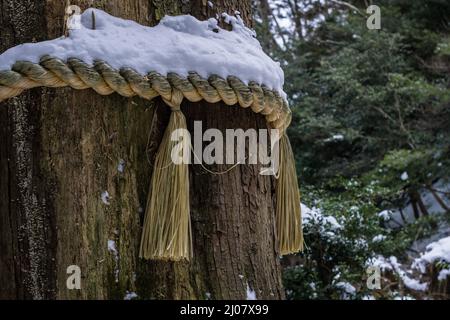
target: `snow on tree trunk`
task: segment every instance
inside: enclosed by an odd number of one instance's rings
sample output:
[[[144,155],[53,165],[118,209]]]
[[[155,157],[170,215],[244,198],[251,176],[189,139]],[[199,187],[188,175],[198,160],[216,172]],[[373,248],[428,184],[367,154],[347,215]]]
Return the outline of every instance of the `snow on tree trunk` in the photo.
[[[37,88],[29,91],[0,105],[0,298],[51,299],[122,299],[132,297],[164,299],[246,298],[248,289],[259,299],[278,299],[284,297],[274,235],[274,182],[271,177],[259,175],[259,166],[242,165],[221,176],[208,173],[199,164],[190,167],[191,209],[194,239],[194,259],[189,263],[154,262],[137,259],[144,209],[155,154],[168,120],[169,110],[159,99],[149,102],[138,98],[128,99],[115,94],[103,97],[90,90],[48,89]],[[0,0],[0,52],[20,43],[56,38],[63,34],[64,1]],[[165,14],[191,14],[200,19],[207,19],[223,12],[233,14],[238,10],[247,24],[251,24],[250,1],[232,0],[216,0],[211,7],[206,1],[156,0],[151,1],[137,0],[128,1],[100,0],[93,5],[115,16],[133,20],[145,25],[156,25]],[[195,120],[203,120],[203,130],[210,128],[266,128],[265,118],[247,109],[203,102],[182,104],[191,131]],[[81,290],[67,290],[67,268],[74,264],[81,268]],[[70,1],[84,9],[88,8],[90,1]],[[227,166],[215,166],[209,170],[224,171]]]

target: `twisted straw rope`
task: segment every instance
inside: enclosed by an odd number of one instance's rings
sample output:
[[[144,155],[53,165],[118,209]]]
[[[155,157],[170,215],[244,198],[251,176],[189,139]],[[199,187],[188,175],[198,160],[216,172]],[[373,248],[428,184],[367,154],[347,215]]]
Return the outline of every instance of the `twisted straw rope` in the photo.
[[[215,103],[222,101],[228,105],[238,104],[244,108],[250,107],[256,113],[260,113],[265,116],[267,121],[272,128],[281,130],[283,133],[289,125],[291,120],[291,112],[287,103],[277,92],[255,82],[250,82],[247,86],[238,78],[230,75],[226,80],[216,75],[211,76],[206,80],[195,72],[190,72],[186,79],[174,73],[170,73],[165,77],[155,72],[150,72],[146,77],[129,68],[122,68],[119,72],[103,61],[96,61],[92,67],[77,58],[69,58],[66,63],[54,57],[44,56],[38,64],[24,61],[18,61],[13,65],[12,70],[0,71],[0,102],[20,94],[27,89],[43,86],[52,88],[69,86],[77,90],[91,88],[101,95],[108,95],[116,92],[125,97],[131,97],[137,95],[148,100],[161,96],[170,107],[178,108],[184,98],[192,102],[197,102],[203,99],[210,103]]]

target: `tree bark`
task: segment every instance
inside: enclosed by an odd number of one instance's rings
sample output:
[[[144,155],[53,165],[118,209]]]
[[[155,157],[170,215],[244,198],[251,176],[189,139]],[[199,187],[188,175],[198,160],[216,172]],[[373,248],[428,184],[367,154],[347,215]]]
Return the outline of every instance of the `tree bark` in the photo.
[[[143,217],[154,157],[169,117],[169,110],[160,99],[150,102],[138,98],[128,99],[115,94],[105,97],[88,90],[36,88],[0,105],[0,299],[123,299],[127,292],[136,292],[141,299],[245,299],[247,289],[254,290],[259,299],[279,299],[284,297],[274,229],[274,181],[269,177],[259,175],[258,165],[241,165],[227,173],[219,175],[208,173],[199,165],[190,166],[191,211],[194,243],[194,259],[190,262],[171,263],[139,260],[138,253]],[[64,1],[0,0],[0,52],[20,43],[57,38],[63,34]],[[145,25],[155,25],[166,14],[191,14],[203,20],[222,12],[234,13],[237,9],[246,23],[251,24],[250,1],[215,0],[213,9],[203,0],[184,1],[180,0],[98,0],[92,5],[113,15],[133,20]],[[203,129],[266,128],[264,116],[254,114],[251,110],[222,104],[192,103],[184,102],[182,108],[191,131],[195,120],[202,121]],[[82,274],[81,290],[69,290],[66,285],[67,268],[72,265],[80,266]],[[89,7],[92,0],[70,1],[84,10]],[[216,166],[208,169],[222,172],[229,167]]]

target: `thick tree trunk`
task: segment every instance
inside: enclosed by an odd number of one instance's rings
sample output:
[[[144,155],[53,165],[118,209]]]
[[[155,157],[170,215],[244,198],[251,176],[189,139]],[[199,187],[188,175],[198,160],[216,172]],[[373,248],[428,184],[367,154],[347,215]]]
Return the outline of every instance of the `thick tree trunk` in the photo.
[[[160,100],[150,102],[139,99],[127,99],[114,94],[107,97],[100,96],[90,90],[54,89],[37,88],[0,104],[0,299],[123,299],[127,291],[136,292],[140,298],[233,299],[245,298],[247,289],[254,290],[258,298],[275,299],[283,298],[274,228],[273,180],[258,174],[259,166],[241,165],[225,174],[216,175],[206,172],[199,164],[190,167],[191,209],[194,238],[194,259],[189,263],[175,263],[144,261],[137,258],[144,211],[154,156],[168,120],[169,110]],[[44,40],[61,36],[63,31],[64,1],[0,0],[0,52],[20,43]],[[251,22],[250,1],[230,0],[215,0],[213,9],[203,0],[188,1],[176,0],[98,0],[93,5],[114,15],[153,26],[166,14],[192,14],[203,20],[222,12],[234,13],[237,9],[247,23]],[[202,103],[195,104],[185,103],[182,108],[191,130],[194,121],[201,120],[204,128],[266,128],[265,119],[247,109]],[[69,290],[66,285],[69,265],[79,265],[82,273],[81,290]],[[85,10],[92,1],[70,1]],[[208,169],[220,171],[228,168],[221,166]]]

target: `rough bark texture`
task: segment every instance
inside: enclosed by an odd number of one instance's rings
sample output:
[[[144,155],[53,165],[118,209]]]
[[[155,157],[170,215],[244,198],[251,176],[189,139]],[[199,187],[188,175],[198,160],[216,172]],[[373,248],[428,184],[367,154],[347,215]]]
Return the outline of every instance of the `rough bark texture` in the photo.
[[[255,291],[258,298],[275,299],[283,298],[274,232],[273,182],[270,177],[260,176],[258,167],[242,165],[226,174],[213,175],[197,165],[191,166],[191,207],[194,237],[194,260],[189,263],[166,263],[139,260],[137,256],[143,217],[154,156],[168,119],[169,109],[159,100],[149,102],[138,99],[127,99],[114,94],[104,98],[90,90],[76,91],[69,89],[34,89],[0,105],[0,299],[122,299],[127,291],[137,292],[140,298],[177,299],[229,298],[234,299],[245,298],[247,287]],[[63,35],[64,1],[0,0],[0,52],[20,43],[49,39]],[[146,25],[155,25],[166,14],[191,13],[202,20],[225,11],[231,13],[238,9],[247,23],[251,23],[250,1],[216,0],[212,9],[202,0],[189,1],[185,0],[98,0],[93,5],[116,16],[131,19]],[[228,107],[222,104],[184,103],[183,108],[191,130],[195,120],[203,120],[203,128],[262,128],[266,126],[263,117],[238,107]],[[82,290],[68,290],[66,269],[69,265],[79,265],[82,272]],[[93,1],[87,1],[70,1],[85,10]],[[109,204],[103,203],[101,196],[106,190],[109,194]],[[108,250],[108,240],[113,240],[118,251]],[[217,171],[226,170],[225,166],[208,168]],[[118,170],[119,164],[124,164],[124,170]]]

